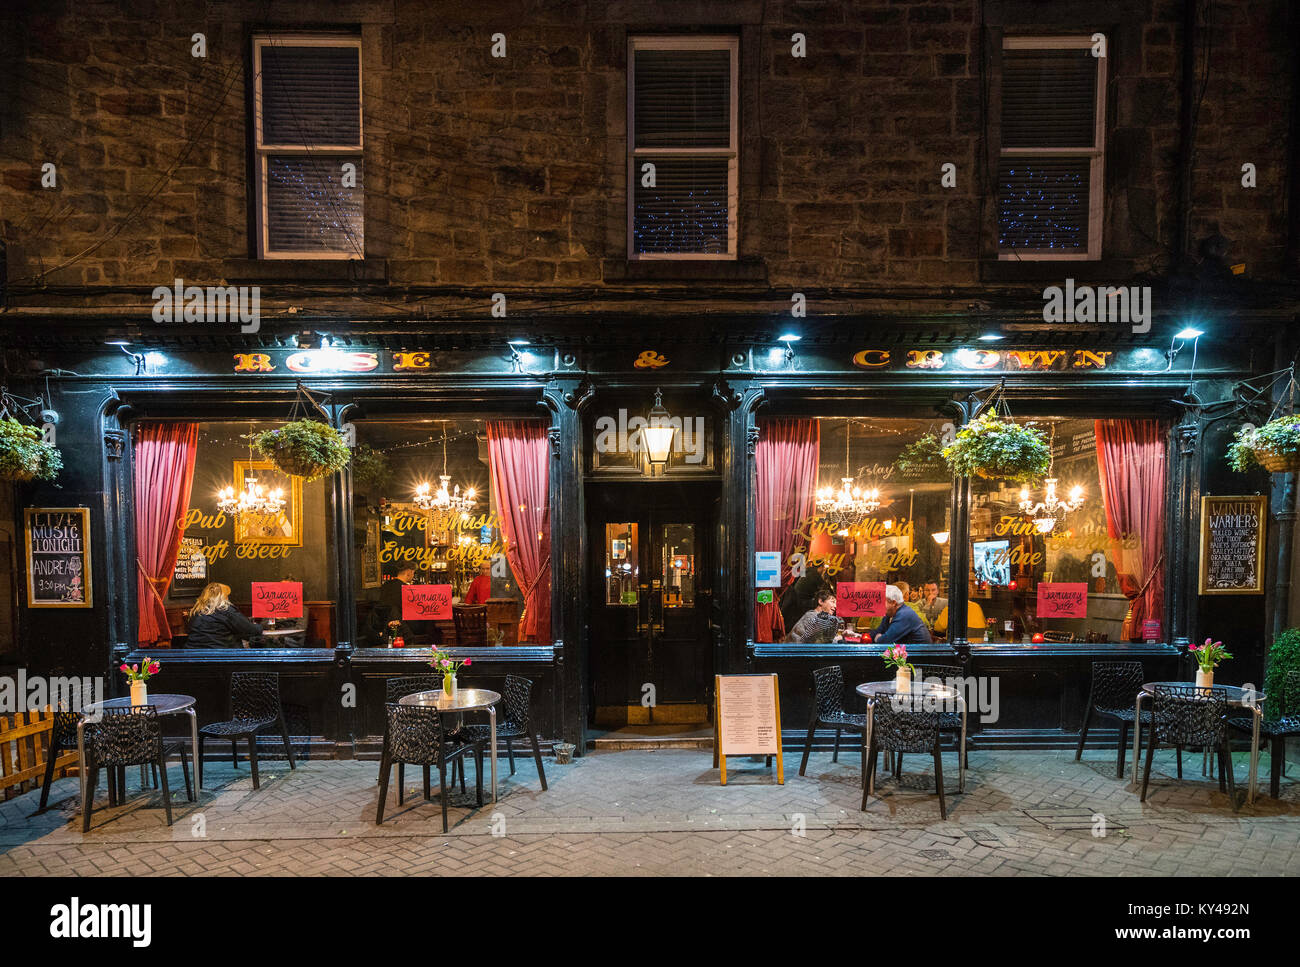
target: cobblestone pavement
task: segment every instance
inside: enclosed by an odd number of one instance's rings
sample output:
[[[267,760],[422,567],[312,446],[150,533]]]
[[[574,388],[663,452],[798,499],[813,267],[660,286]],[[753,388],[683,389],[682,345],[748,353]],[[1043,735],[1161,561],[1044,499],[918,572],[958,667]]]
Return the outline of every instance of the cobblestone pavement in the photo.
[[[418,769],[407,769],[407,803],[399,807],[392,787],[384,825],[374,826],[377,763],[366,761],[307,761],[291,772],[283,762],[264,763],[261,791],[253,792],[246,768],[210,762],[199,803],[185,803],[179,767],[171,768],[173,790],[180,786],[174,827],[167,829],[158,791],[137,792],[138,769],[129,778],[129,802],[110,810],[102,780],[91,832],[82,835],[75,778],[55,783],[48,812],[34,816],[38,791],[0,804],[0,875],[607,875],[1181,875],[1300,875],[1300,793],[1292,775],[1283,781],[1281,800],[1267,797],[1267,756],[1261,764],[1264,795],[1235,815],[1216,782],[1201,777],[1201,755],[1185,756],[1185,781],[1175,781],[1173,754],[1158,753],[1147,804],[1114,771],[1114,754],[1098,750],[1076,763],[1071,752],[973,752],[965,792],[958,795],[955,754],[944,756],[949,819],[941,822],[931,774],[918,756],[906,759],[902,786],[888,778],[862,813],[856,755],[814,753],[805,778],[797,776],[798,756],[787,759],[785,786],[757,760],[729,760],[729,785],[721,788],[708,751],[661,750],[595,753],[562,767],[548,760],[549,792],[541,792],[532,761],[521,757],[514,777],[502,759],[500,802],[474,809],[472,763],[468,795],[452,794],[449,833],[441,834],[435,771],[434,802],[422,801]],[[1239,754],[1235,766],[1244,790],[1247,756]],[[1106,835],[1093,834],[1101,816]]]

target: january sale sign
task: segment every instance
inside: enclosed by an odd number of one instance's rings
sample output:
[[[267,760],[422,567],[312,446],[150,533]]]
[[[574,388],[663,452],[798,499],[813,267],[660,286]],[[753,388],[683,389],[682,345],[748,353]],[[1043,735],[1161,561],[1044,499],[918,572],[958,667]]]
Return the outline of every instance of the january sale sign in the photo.
[[[407,584],[402,587],[402,620],[433,620],[450,619],[452,615],[452,585],[429,585]]]

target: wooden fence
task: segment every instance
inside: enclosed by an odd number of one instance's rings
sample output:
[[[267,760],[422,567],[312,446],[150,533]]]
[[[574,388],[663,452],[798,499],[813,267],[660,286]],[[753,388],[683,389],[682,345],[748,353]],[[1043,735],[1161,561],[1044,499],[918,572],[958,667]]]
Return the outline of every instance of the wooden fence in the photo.
[[[0,716],[0,788],[7,800],[39,786],[45,774],[48,750],[51,742],[54,717],[51,707],[47,706],[44,710]],[[68,775],[71,766],[74,770],[79,757],[74,749],[61,752],[56,759],[55,779]]]

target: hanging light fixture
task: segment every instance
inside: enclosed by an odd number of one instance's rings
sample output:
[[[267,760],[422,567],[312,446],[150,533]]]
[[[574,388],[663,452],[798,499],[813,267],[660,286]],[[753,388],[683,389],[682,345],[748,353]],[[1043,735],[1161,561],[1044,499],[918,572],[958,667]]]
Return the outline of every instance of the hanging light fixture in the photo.
[[[862,489],[856,486],[856,482],[849,472],[849,435],[852,421],[845,420],[845,476],[841,478],[841,487],[837,490],[831,487],[821,488],[816,493],[816,512],[834,527],[850,527],[856,525],[866,516],[880,507],[881,503],[879,488]]]
[[[661,467],[667,463],[672,447],[676,428],[672,425],[670,413],[662,404],[661,390],[657,387],[655,395],[655,405],[648,415],[647,425],[641,429],[642,439],[647,453],[647,457],[652,467]]]
[[[228,486],[218,491],[216,506],[220,512],[234,516],[247,514],[260,515],[276,515],[283,511],[286,502],[282,488],[266,490],[251,473],[254,461],[252,449],[252,423],[247,436],[249,453],[248,466],[242,488],[237,494],[235,486]]]
[[[439,475],[440,487],[434,492],[428,482],[421,483],[416,489],[412,500],[419,509],[434,512],[440,516],[453,517],[468,515],[476,508],[477,501],[476,490],[470,486],[462,492],[460,486],[451,484],[451,478],[447,471],[447,438],[446,429],[444,424],[442,441],[443,455],[443,473]]]
[[[1063,499],[1057,494],[1058,478],[1050,476],[1044,480],[1044,496],[1042,501],[1035,501],[1028,486],[1023,486],[1020,493],[1019,507],[1022,513],[1033,520],[1037,533],[1044,534],[1051,532],[1057,523],[1067,515],[1081,508],[1086,499],[1082,486],[1075,485],[1071,487],[1067,498]],[[1049,444],[1054,465],[1054,444],[1055,426],[1053,423]],[[1049,464],[1049,475],[1053,464]]]

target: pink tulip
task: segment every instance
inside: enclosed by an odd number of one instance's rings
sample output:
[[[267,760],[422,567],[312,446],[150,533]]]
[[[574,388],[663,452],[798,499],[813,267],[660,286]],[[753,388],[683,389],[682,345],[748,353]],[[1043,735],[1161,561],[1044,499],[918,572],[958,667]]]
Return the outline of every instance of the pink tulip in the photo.
[[[125,672],[129,672],[130,670],[128,666],[124,662],[120,667],[120,671]]]
[[[472,664],[472,659],[467,658],[463,663],[464,666],[468,666]]]

